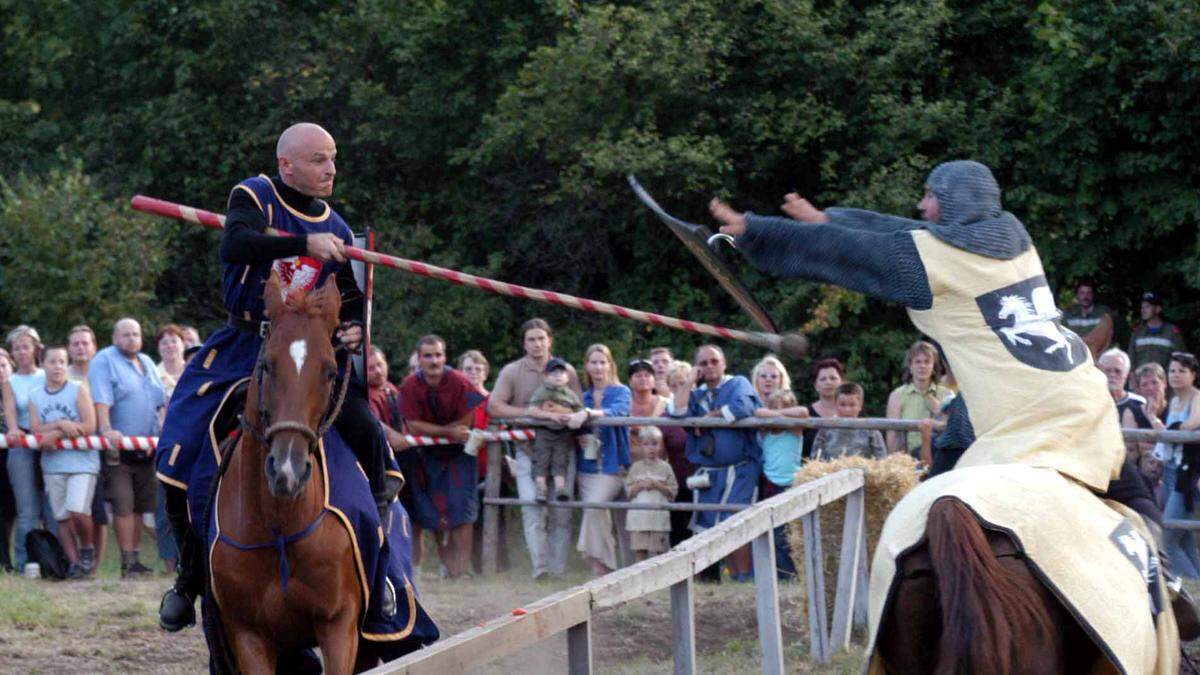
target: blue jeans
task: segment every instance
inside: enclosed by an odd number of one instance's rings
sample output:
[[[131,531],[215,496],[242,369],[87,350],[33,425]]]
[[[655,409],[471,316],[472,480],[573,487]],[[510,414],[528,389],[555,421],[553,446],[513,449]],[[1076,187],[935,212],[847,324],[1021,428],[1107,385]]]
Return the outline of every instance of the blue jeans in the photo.
[[[1200,556],[1194,532],[1185,530],[1164,529],[1164,546],[1172,569],[1178,576],[1195,579],[1200,577]],[[1173,462],[1168,461],[1164,467],[1163,488],[1167,495],[1165,507],[1163,513],[1164,520],[1173,519],[1192,519],[1192,514],[1185,507],[1185,494],[1175,489],[1177,469]]]
[[[159,481],[155,481],[158,483],[155,516],[155,525],[158,555],[163,560],[171,559],[178,560],[178,551],[172,527],[166,513],[166,498],[164,484]]]
[[[44,521],[48,530],[57,536],[57,524],[54,519],[47,494],[37,489],[37,451],[23,448],[14,448],[9,450],[6,464],[17,508],[13,547],[14,570],[21,571],[27,561],[25,541],[27,533],[37,528],[40,521]]]

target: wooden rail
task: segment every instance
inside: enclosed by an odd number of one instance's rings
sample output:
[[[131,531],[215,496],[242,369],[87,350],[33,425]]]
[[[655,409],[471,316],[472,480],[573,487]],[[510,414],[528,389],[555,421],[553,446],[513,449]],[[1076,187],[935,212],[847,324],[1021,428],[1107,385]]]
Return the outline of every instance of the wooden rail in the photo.
[[[715,527],[694,536],[665,553],[527,605],[523,614],[504,616],[369,671],[374,675],[459,673],[518,651],[558,633],[567,632],[568,672],[575,675],[593,672],[592,621],[595,611],[612,608],[659,590],[670,588],[675,673],[687,675],[697,672],[696,659],[693,576],[738,548],[752,543],[762,673],[779,674],[785,673],[773,530],[801,517],[804,528],[804,559],[808,588],[808,605],[811,658],[826,663],[834,650],[848,648],[853,619],[866,599],[863,473],[853,468],[795,487],[736,513]],[[827,628],[822,545],[819,529],[818,507],[843,498],[847,500],[832,626]]]

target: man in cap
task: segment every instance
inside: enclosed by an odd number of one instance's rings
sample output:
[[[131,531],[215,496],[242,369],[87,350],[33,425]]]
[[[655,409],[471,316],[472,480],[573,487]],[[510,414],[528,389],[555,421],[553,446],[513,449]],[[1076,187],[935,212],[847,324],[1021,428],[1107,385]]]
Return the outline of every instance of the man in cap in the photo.
[[[1146,363],[1157,363],[1166,369],[1169,363],[1170,356],[1173,352],[1186,351],[1181,331],[1176,325],[1165,321],[1162,317],[1163,311],[1163,302],[1157,293],[1150,291],[1142,295],[1140,306],[1141,322],[1133,330],[1129,347],[1129,354],[1133,362],[1133,370]]]

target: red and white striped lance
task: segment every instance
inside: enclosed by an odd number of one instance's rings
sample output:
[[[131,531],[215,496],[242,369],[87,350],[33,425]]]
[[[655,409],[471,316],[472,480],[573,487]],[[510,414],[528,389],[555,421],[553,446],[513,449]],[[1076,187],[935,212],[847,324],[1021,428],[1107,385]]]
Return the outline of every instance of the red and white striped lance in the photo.
[[[91,450],[104,450],[109,448],[109,442],[106,438],[99,436],[81,436],[76,438],[66,439],[61,439],[55,444],[58,449]],[[156,449],[158,438],[143,436],[125,436],[120,439],[119,449],[129,451],[139,450],[146,451],[151,451]],[[14,444],[9,444],[5,436],[0,435],[0,448],[23,448],[34,449],[39,447],[42,439],[40,435],[27,434],[23,436],[20,441]]]
[[[496,294],[548,303],[596,313],[606,314],[675,329],[752,344],[768,350],[793,356],[803,356],[807,349],[807,339],[797,334],[778,334],[734,329],[676,318],[551,291],[521,286],[359,248],[347,246],[344,253],[350,258],[464,286],[468,286]],[[224,216],[219,214],[138,194],[132,200],[132,206],[135,210],[215,228],[224,228]],[[284,235],[288,234],[269,227],[269,234]]]
[[[531,429],[518,429],[494,432],[485,432],[481,435],[487,442],[510,441],[529,441],[533,439],[536,432]],[[444,437],[433,437],[429,436],[405,434],[404,438],[408,445],[414,447],[453,444],[457,441]]]

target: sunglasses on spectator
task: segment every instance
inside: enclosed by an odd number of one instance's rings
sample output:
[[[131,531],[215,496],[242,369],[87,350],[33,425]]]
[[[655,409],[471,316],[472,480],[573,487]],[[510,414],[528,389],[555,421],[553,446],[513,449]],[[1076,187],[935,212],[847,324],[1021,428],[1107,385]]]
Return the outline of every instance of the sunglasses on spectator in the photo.
[[[718,365],[722,362],[718,359],[710,359],[708,360],[698,361],[696,365],[701,366]]]
[[[1196,370],[1198,363],[1196,358],[1192,353],[1186,352],[1174,352],[1170,355],[1170,359],[1177,362],[1194,371]]]
[[[645,359],[635,359],[628,362],[627,368],[627,372],[631,375],[638,370],[645,370],[653,373],[653,364],[649,361]]]

